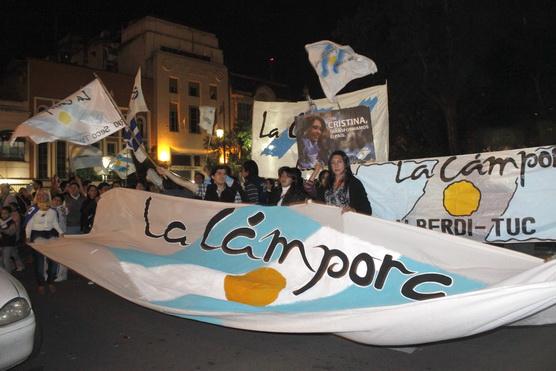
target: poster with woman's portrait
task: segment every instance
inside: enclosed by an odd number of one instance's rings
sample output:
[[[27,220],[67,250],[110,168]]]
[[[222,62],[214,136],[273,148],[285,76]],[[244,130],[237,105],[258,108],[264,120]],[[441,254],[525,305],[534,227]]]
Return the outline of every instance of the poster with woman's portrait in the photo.
[[[329,154],[336,150],[342,150],[347,154],[352,164],[370,162],[376,159],[374,146],[370,112],[368,106],[359,106],[350,108],[301,115],[296,118],[296,133],[298,149],[298,167],[302,169],[312,169],[317,162],[327,165]]]

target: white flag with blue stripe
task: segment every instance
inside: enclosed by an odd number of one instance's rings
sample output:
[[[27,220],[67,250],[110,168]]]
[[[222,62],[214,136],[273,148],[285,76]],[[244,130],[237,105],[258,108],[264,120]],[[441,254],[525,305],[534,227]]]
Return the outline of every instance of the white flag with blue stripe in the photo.
[[[106,137],[123,128],[125,124],[119,112],[99,80],[96,79],[66,98],[61,100],[49,108],[28,119],[18,126],[11,137],[12,145],[18,137],[28,137],[36,144],[61,140],[81,145],[86,145],[94,143]]]
[[[135,173],[136,169],[131,156],[129,149],[125,148],[109,163],[108,168],[113,171],[122,179],[126,179],[129,175]]]
[[[339,91],[352,80],[377,72],[377,67],[373,60],[366,57],[355,53],[353,49],[349,46],[343,46],[327,40],[312,43],[305,46],[310,63],[314,68],[318,76],[323,90],[327,98],[332,101]]]
[[[556,261],[548,262],[509,250],[408,225],[350,212],[342,214],[340,208],[316,204],[305,204],[288,207],[230,204],[189,199],[116,187],[99,200],[93,229],[90,234],[32,244],[33,248],[113,292],[135,303],[168,314],[218,325],[260,331],[302,333],[333,333],[366,344],[401,346],[465,337],[506,325],[556,323]]]
[[[143,162],[146,160],[147,156],[143,143],[141,131],[137,124],[136,115],[140,112],[147,112],[149,111],[145,101],[141,84],[141,69],[139,68],[135,78],[134,85],[130,99],[129,106],[129,110],[126,118],[128,125],[124,131],[124,139],[127,148],[131,149],[134,153],[136,158],[139,162]]]

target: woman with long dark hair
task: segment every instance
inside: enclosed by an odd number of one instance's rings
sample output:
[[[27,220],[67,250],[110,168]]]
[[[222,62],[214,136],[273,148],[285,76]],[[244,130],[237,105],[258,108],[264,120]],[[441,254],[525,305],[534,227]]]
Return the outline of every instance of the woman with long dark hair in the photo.
[[[363,185],[353,174],[350,167],[349,159],[345,152],[337,150],[331,154],[328,162],[328,166],[330,173],[328,183],[328,187],[319,195],[320,201],[324,202],[328,205],[333,205],[342,208],[342,212],[353,211],[369,215],[372,215],[372,209]]]
[[[279,187],[273,191],[270,197],[269,205],[286,206],[305,202],[307,196],[303,190],[302,181],[297,173],[297,169],[285,166],[280,168],[278,172],[279,176]]]

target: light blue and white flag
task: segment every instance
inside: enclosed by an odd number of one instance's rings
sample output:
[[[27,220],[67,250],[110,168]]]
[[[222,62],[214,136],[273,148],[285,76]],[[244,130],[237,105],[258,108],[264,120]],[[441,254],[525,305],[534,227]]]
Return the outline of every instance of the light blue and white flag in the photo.
[[[355,53],[350,46],[343,46],[327,40],[323,40],[315,43],[305,45],[308,56],[310,62],[319,77],[322,88],[327,98],[331,101],[342,88],[353,79],[363,77],[377,72],[377,67],[373,60],[366,57]]]
[[[70,168],[74,170],[95,167],[103,167],[102,159],[103,155],[102,151],[98,148],[92,145],[86,146],[70,145]]]
[[[136,170],[130,151],[126,147],[121,151],[120,151],[110,163],[108,169],[113,171],[122,179],[126,179],[129,175],[134,173]]]
[[[134,152],[136,159],[140,162],[144,162],[147,157],[146,152],[144,148],[142,135],[137,123],[136,117],[137,113],[149,111],[145,101],[141,84],[141,70],[139,66],[135,79],[134,85],[130,99],[129,106],[129,110],[126,118],[129,126],[125,128],[123,137],[127,147]]]
[[[546,263],[541,259],[496,247],[399,223],[387,221],[351,212],[342,214],[340,208],[314,204],[305,204],[292,207],[266,207],[194,200],[128,189],[116,188],[100,198],[92,233],[31,245],[35,249],[113,292],[137,304],[168,314],[224,326],[259,331],[301,333],[333,333],[366,344],[401,346],[465,337],[506,325],[556,323],[556,261]]]
[[[28,137],[35,143],[51,142],[61,140],[81,145],[92,144],[106,137],[123,128],[125,124],[119,111],[98,79],[96,79],[73,94],[25,121],[17,127],[11,138],[12,145],[18,137]]]

